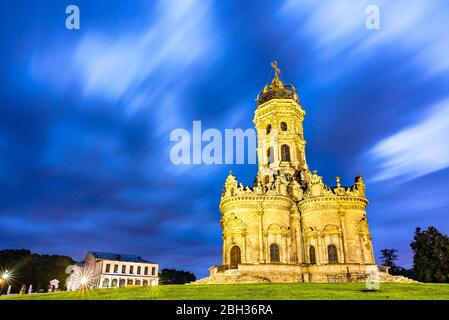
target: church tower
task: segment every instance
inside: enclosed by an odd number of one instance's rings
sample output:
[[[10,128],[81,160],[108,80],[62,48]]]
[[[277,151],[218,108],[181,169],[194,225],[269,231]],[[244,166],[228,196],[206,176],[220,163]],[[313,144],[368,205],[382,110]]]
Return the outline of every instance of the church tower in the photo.
[[[222,237],[222,265],[210,268],[211,276],[203,281],[212,283],[235,282],[327,282],[363,280],[372,272],[377,272],[366,214],[367,201],[365,194],[365,183],[360,175],[355,176],[354,185],[342,186],[340,177],[336,177],[335,186],[327,186],[316,170],[310,171],[306,162],[303,124],[305,113],[300,103],[295,86],[282,83],[279,66],[273,61],[274,79],[257,95],[254,122],[257,132],[258,171],[253,186],[243,186],[231,172],[227,177],[220,202]]]
[[[270,174],[279,171],[288,176],[292,176],[299,172],[307,169],[305,150],[306,143],[303,132],[303,122],[305,113],[300,104],[295,87],[289,84],[283,84],[280,78],[280,70],[276,62],[272,62],[272,66],[274,70],[274,77],[271,83],[266,85],[256,98],[257,104],[257,109],[255,112],[254,123],[257,131],[258,143],[258,165],[259,175],[265,179],[269,179]]]

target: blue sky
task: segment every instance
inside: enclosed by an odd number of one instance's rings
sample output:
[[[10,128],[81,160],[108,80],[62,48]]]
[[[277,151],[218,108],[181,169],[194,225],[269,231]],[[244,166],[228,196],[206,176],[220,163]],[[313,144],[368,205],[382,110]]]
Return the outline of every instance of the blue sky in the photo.
[[[351,184],[358,171],[367,179],[368,215],[377,257],[381,248],[398,248],[402,265],[410,265],[412,256],[409,246],[415,228],[432,225],[449,234],[449,142],[449,8],[444,1],[253,1],[137,1],[21,1],[1,3],[0,99],[0,248],[28,248],[36,252],[66,254],[81,260],[86,251],[93,250],[140,254],[161,264],[194,271],[198,276],[206,276],[208,267],[221,262],[221,235],[218,205],[223,183],[230,168],[244,184],[250,183],[256,174],[256,165],[172,165],[170,161],[170,132],[177,128],[191,129],[193,120],[201,120],[203,128],[251,128],[256,95],[271,78],[270,61],[277,60],[282,70],[282,80],[296,86],[303,107],[307,113],[304,124],[309,167],[317,170],[331,186],[339,174],[344,184]],[[81,14],[81,29],[69,31],[65,27],[65,7],[70,4],[78,4]],[[369,30],[365,27],[366,7],[373,4],[380,8],[380,30]]]

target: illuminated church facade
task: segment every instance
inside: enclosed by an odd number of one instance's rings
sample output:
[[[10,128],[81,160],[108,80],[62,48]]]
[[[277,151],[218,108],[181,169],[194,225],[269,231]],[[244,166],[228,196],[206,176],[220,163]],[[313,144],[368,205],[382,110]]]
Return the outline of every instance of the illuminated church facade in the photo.
[[[326,185],[316,171],[310,171],[306,161],[306,142],[303,131],[303,121],[306,114],[301,105],[294,86],[284,84],[279,77],[280,70],[275,62],[271,64],[275,71],[274,79],[257,96],[257,107],[254,118],[258,144],[257,152],[258,160],[258,172],[253,186],[243,186],[231,172],[226,180],[220,203],[222,235],[222,265],[210,268],[210,276],[200,281],[207,283],[252,282],[334,282],[360,280],[377,271],[366,214],[367,199],[365,195],[365,184],[359,173],[351,186],[342,186],[338,176],[334,187]]]

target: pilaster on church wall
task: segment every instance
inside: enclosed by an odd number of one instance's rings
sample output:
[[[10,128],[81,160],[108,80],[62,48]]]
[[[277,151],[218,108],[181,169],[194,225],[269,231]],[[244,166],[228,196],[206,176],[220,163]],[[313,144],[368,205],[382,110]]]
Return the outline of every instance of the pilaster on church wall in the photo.
[[[352,208],[343,210],[343,218],[345,234],[344,234],[347,250],[346,255],[346,259],[348,263],[364,263],[364,257],[363,250],[359,233],[359,229],[358,222],[365,214],[364,210]]]

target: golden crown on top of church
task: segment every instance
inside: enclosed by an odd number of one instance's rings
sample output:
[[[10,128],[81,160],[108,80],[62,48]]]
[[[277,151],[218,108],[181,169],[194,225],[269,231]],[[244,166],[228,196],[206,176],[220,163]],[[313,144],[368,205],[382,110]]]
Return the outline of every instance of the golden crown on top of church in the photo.
[[[274,70],[275,74],[271,84],[266,84],[262,92],[259,93],[256,99],[258,106],[272,99],[292,99],[299,103],[299,100],[297,95],[297,91],[293,85],[289,84],[283,84],[279,76],[280,70],[278,66],[276,61],[270,63]]]

